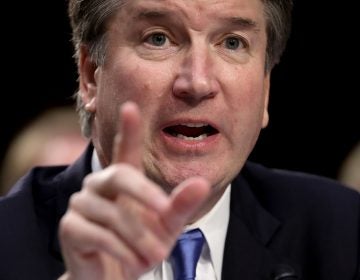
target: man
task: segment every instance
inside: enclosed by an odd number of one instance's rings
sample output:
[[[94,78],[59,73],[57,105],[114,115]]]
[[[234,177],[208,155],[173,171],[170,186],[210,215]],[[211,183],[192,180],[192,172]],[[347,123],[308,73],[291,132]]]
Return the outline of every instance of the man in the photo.
[[[200,229],[205,239],[196,269],[197,279],[327,279],[359,279],[359,240],[360,200],[359,195],[328,180],[302,174],[271,170],[246,162],[262,128],[268,124],[268,103],[271,71],[283,51],[289,30],[291,1],[231,0],[167,0],[87,1],[72,0],[69,8],[77,53],[80,80],[78,98],[85,132],[91,139],[92,144],[77,162],[66,169],[36,169],[16,185],[10,195],[1,202],[2,244],[2,264],[0,276],[6,279],[52,279],[61,275],[61,279],[173,279],[172,271],[177,272],[170,256],[180,232]],[[57,238],[59,231],[61,250]]]

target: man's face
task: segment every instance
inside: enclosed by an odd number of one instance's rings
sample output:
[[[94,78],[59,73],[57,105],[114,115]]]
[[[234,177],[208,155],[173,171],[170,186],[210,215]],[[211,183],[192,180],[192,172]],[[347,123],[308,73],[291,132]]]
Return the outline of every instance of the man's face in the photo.
[[[87,67],[81,71],[82,79],[90,82],[90,86],[82,86],[83,95],[85,102],[93,102],[96,112],[93,127],[93,140],[103,162],[111,162],[112,143],[118,128],[118,114],[120,105],[128,100],[135,101],[139,106],[142,114],[144,127],[144,164],[147,175],[169,190],[187,178],[197,175],[207,178],[215,188],[223,189],[234,177],[242,167],[257,139],[260,131],[268,122],[267,106],[269,86],[269,74],[264,71],[266,43],[265,21],[262,1],[258,0],[131,0],[126,3],[107,26],[108,30],[106,58],[105,64],[95,69]]]

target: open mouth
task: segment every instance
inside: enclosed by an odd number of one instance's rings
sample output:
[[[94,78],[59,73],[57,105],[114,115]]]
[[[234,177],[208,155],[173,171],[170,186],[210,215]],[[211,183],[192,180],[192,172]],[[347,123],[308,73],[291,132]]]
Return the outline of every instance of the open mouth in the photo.
[[[205,139],[206,138],[216,134],[220,132],[212,126],[208,124],[199,123],[197,124],[180,124],[167,127],[163,129],[164,133],[177,138],[190,141],[200,141]]]

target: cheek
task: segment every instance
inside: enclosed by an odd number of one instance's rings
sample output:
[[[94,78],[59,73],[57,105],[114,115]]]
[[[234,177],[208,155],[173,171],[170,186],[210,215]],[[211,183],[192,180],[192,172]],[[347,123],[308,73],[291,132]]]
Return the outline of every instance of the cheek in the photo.
[[[157,113],[162,105],[167,100],[166,96],[170,91],[171,88],[172,74],[165,64],[144,61],[136,62],[136,58],[132,57],[128,59],[133,63],[121,63],[121,61],[113,64],[111,68],[107,68],[104,76],[103,87],[100,91],[102,96],[102,111],[107,117],[107,121],[110,121],[114,114],[118,114],[119,107],[126,101],[130,100],[137,103],[142,114],[144,122],[145,135],[149,134],[151,124],[153,119],[157,117]]]
[[[226,90],[227,94],[224,95],[225,101],[231,113],[230,116],[233,125],[232,130],[234,134],[248,135],[252,134],[257,135],[262,125],[263,115],[265,104],[265,80],[264,76],[258,74],[259,72],[244,72],[236,76],[226,83],[227,87]],[[239,70],[237,73],[241,73]]]
[[[263,75],[258,75],[262,72],[250,73],[246,72],[239,75],[235,76],[236,78],[231,81],[227,81],[227,85],[232,85],[228,87],[227,93],[229,92],[227,100],[228,105],[234,110],[240,110],[245,115],[256,115],[256,112],[262,112],[265,104],[265,79]]]
[[[132,63],[131,65],[127,65],[122,67],[120,66],[112,72],[111,77],[108,82],[113,83],[112,91],[116,93],[116,98],[120,104],[127,100],[131,100],[135,102],[139,105],[141,110],[154,103],[154,100],[159,99],[168,88],[169,80],[170,78],[168,72],[162,68],[158,69],[153,65],[148,65],[145,63],[140,64]]]

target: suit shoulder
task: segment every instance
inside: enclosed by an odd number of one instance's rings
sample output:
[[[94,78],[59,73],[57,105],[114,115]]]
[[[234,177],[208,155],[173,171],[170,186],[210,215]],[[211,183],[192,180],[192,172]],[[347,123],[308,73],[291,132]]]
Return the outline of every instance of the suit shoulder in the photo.
[[[61,178],[61,173],[65,170],[67,166],[50,166],[46,167],[36,167],[32,169],[26,174],[17,181],[14,186],[12,186],[9,192],[2,198],[6,200],[12,200],[27,193],[31,194],[35,194],[39,191],[43,191],[47,190],[47,191],[51,192],[51,190]]]
[[[258,164],[248,162],[241,173],[249,183],[252,190],[259,199],[266,205],[272,206],[276,208],[281,207],[272,204],[283,205],[289,209],[296,207],[307,208],[327,209],[330,207],[335,207],[338,209],[353,211],[356,209],[359,213],[360,203],[360,194],[332,179],[305,173],[286,170],[268,168]]]
[[[237,186],[248,188],[266,214],[262,212],[260,225],[264,225],[263,218],[269,215],[278,222],[279,226],[269,245],[272,250],[295,263],[301,264],[302,273],[305,279],[359,279],[353,276],[359,274],[360,214],[360,194],[355,191],[344,186],[334,180],[306,173],[267,168],[257,164],[247,163],[242,170]],[[247,221],[248,225],[255,224],[256,215],[252,215]],[[245,192],[238,191],[238,198]],[[239,201],[244,202],[244,198]]]
[[[62,172],[66,167],[64,166],[60,166],[56,167],[42,167],[32,169],[25,175],[12,187],[7,195],[0,198],[0,221],[1,223],[12,220],[23,220],[24,214],[28,214],[35,211],[36,206],[45,204],[56,195],[57,183],[60,179]],[[19,215],[18,219],[14,219],[14,215],[17,216]]]

